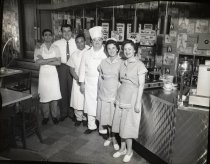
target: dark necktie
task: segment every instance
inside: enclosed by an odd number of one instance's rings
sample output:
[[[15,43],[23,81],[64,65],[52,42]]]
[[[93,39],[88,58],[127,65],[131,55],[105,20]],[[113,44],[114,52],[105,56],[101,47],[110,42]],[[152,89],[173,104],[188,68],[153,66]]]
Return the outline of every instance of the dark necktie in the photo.
[[[67,42],[66,49],[67,61],[68,61],[70,56],[69,45],[68,40]]]

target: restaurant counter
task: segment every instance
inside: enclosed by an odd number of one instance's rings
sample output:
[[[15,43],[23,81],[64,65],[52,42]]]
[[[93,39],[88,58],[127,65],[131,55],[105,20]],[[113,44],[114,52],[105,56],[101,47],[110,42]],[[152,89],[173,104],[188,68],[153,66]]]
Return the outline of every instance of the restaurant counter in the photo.
[[[209,111],[203,108],[185,107],[177,107],[177,91],[167,92],[161,88],[162,89],[145,90],[142,99],[143,103],[139,133],[139,137],[133,142],[142,146],[161,160],[166,163],[179,164],[206,163],[207,155],[208,129],[208,121]],[[151,159],[147,159],[148,161]]]

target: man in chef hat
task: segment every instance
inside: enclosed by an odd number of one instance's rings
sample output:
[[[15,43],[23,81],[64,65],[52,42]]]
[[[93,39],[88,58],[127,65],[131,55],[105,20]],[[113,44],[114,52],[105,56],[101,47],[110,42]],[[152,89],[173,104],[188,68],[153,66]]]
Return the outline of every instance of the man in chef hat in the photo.
[[[100,26],[96,26],[88,30],[90,34],[92,41],[92,46],[83,57],[80,64],[79,75],[79,79],[81,90],[82,93],[83,91],[85,95],[84,112],[87,113],[88,123],[88,129],[83,133],[88,134],[89,134],[96,130],[97,129],[96,120],[97,99],[97,95],[98,81],[99,73],[97,69],[97,68],[103,59],[107,58],[107,57],[104,51],[103,42],[103,38],[102,27]],[[101,130],[100,133],[106,133],[105,131]]]

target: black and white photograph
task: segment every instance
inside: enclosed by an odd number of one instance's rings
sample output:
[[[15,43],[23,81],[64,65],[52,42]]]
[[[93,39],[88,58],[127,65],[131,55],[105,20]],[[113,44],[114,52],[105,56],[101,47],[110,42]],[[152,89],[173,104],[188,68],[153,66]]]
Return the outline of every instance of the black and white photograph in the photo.
[[[210,163],[208,147],[209,143],[210,75],[210,0],[171,0],[163,1],[141,0],[0,0],[0,123],[0,163],[67,163],[102,164],[206,164]]]

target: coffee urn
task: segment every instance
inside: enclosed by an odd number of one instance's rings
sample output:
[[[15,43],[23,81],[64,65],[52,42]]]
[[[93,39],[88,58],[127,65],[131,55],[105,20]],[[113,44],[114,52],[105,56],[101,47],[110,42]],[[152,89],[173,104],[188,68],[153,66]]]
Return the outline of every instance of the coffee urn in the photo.
[[[191,83],[192,71],[192,62],[190,59],[189,61],[187,57],[184,57],[184,59],[180,60],[178,66],[178,75],[180,78],[180,88],[179,101],[182,101],[182,95],[185,95],[189,92]]]

